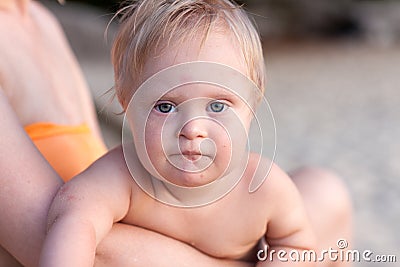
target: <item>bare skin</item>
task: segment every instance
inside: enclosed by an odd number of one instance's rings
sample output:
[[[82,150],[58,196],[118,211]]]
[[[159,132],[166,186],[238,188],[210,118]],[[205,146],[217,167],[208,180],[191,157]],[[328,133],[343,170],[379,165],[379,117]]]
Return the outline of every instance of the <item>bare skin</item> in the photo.
[[[52,205],[49,215],[49,231],[44,246],[40,266],[93,266],[96,247],[106,235],[115,222],[121,222],[147,229],[189,245],[210,256],[241,262],[247,261],[258,266],[280,266],[288,264],[277,260],[257,262],[256,255],[258,242],[264,236],[271,249],[288,251],[294,249],[301,251],[321,248],[339,235],[348,233],[342,229],[338,231],[324,221],[330,218],[324,218],[322,225],[315,223],[317,216],[313,216],[314,221],[310,221],[307,209],[318,215],[327,206],[317,206],[314,201],[306,201],[306,196],[299,191],[292,179],[277,166],[273,165],[267,179],[256,192],[249,194],[248,190],[251,179],[256,172],[256,164],[260,156],[251,154],[243,176],[234,189],[222,199],[205,206],[188,209],[166,205],[148,196],[133,180],[127,168],[121,146],[109,153],[94,163],[91,167],[61,188]],[[234,96],[227,96],[221,88],[217,89],[202,85],[198,87],[191,85],[166,94],[156,102],[145,124],[150,143],[146,148],[150,159],[160,173],[165,173],[165,179],[179,185],[202,185],[202,178],[224,169],[224,160],[230,153],[226,148],[228,146],[221,130],[209,121],[191,120],[184,116],[197,108],[193,103],[188,112],[179,115],[184,109],[180,104],[195,98],[207,98],[219,103],[229,103],[229,108],[233,109],[244,125],[249,125],[251,119]],[[144,68],[144,76],[148,77],[163,69],[179,63],[195,61],[211,61],[226,65],[246,73],[246,68],[235,43],[226,36],[211,31],[200,50],[199,39],[185,44],[185,48],[169,46],[169,50],[159,56],[149,59]],[[174,135],[182,147],[190,143],[191,150],[205,138],[211,138],[215,143],[218,152],[212,163],[205,171],[198,174],[176,170],[172,178],[167,175],[173,172],[163,154],[159,149],[162,145],[158,143],[163,129],[167,129],[177,124],[180,132],[165,130],[172,133],[168,140],[173,141]],[[313,182],[307,175],[303,174],[304,179],[294,179],[306,195],[317,191],[327,193],[330,185],[326,179],[308,192],[305,191],[307,184]],[[199,154],[188,153],[186,157],[195,165]],[[314,262],[297,262],[289,265],[304,266],[314,266]],[[167,122],[163,109],[175,115]],[[345,192],[343,187],[337,186],[332,193]],[[161,192],[176,197],[172,191],[165,189]],[[133,125],[132,129],[140,132],[142,125]],[[179,118],[190,121],[181,125]],[[348,207],[348,199],[344,199],[345,207]],[[216,111],[209,111],[214,116],[218,116]],[[262,165],[267,166],[268,161],[264,160]],[[342,217],[347,225],[348,217]],[[315,233],[320,237],[317,243]],[[218,99],[219,95],[224,95],[223,99]],[[168,104],[174,106],[170,111]],[[201,106],[204,111],[209,107]],[[221,158],[218,153],[223,153]],[[159,105],[163,105],[162,111]]]
[[[58,176],[36,150],[23,131],[21,126],[42,120],[63,124],[78,124],[84,121],[88,122],[95,133],[99,134],[92,103],[84,80],[69,48],[65,44],[65,39],[53,17],[37,3],[27,0],[4,0],[0,2],[1,32],[10,34],[22,42],[13,42],[8,38],[2,38],[0,44],[1,58],[6,60],[0,61],[0,91],[1,124],[7,131],[2,130],[0,161],[2,173],[0,181],[0,208],[2,217],[8,220],[0,220],[0,243],[26,266],[36,266],[44,236],[47,210],[55,193],[62,183]],[[99,244],[95,266],[136,266],[134,265],[169,266],[173,261],[175,266],[189,262],[194,266],[228,266],[248,266],[243,262],[221,260],[205,255],[187,244],[154,232],[121,224],[113,228],[105,240]],[[20,265],[0,248],[0,266]],[[330,232],[333,241],[334,235],[331,228],[324,229],[315,223],[317,230],[323,236]],[[316,179],[315,172],[309,171],[302,183],[307,184]],[[343,192],[342,188],[332,191],[327,190],[329,183],[323,182],[326,190],[319,190],[333,196],[338,192]],[[153,257],[155,247],[169,257]],[[307,210],[312,210],[315,202],[305,201]],[[144,253],[142,244],[148,244],[150,253]],[[329,218],[337,218],[337,213],[329,213]],[[8,151],[19,151],[17,155],[12,156]],[[43,35],[46,42],[41,41],[37,34]],[[134,251],[141,253],[136,253],[135,262],[131,256]],[[31,11],[35,15],[35,19],[29,16]],[[40,42],[41,46],[35,47],[34,43]],[[111,250],[113,249],[118,243],[118,251]],[[18,198],[18,202],[9,200]],[[311,217],[311,222],[318,222]],[[156,260],[164,259],[167,263]],[[126,241],[136,239],[131,243]],[[16,56],[15,60],[10,55]],[[345,216],[344,221],[349,219]]]
[[[93,253],[96,245],[108,231],[115,220],[142,227],[194,246],[201,251],[214,257],[236,260],[255,260],[255,248],[262,235],[267,235],[267,239],[274,248],[283,248],[312,249],[314,242],[312,230],[307,220],[300,196],[289,177],[275,166],[268,179],[257,192],[249,196],[248,189],[252,170],[249,166],[245,176],[232,192],[222,199],[210,205],[200,208],[189,209],[170,207],[155,200],[142,191],[133,181],[123,159],[121,148],[111,152],[75,179],[64,186],[57,196],[50,215],[51,228],[44,249],[44,260],[41,266],[69,266],[74,263],[83,266],[91,266],[94,260]],[[79,245],[74,242],[80,232]],[[287,217],[288,208],[293,216]],[[112,186],[109,182],[111,176],[113,180]],[[247,215],[238,217],[238,213]],[[63,242],[57,242],[62,236]]]
[[[0,26],[0,32],[9,38],[2,38],[0,42],[0,53],[2,59],[0,63],[0,84],[22,126],[37,122],[49,122],[67,125],[76,125],[86,122],[99,138],[100,134],[94,107],[88,88],[78,65],[55,18],[38,3],[33,1],[6,0],[0,4],[0,18],[2,22]]]
[[[0,91],[0,109],[1,113],[0,122],[4,130],[2,131],[0,141],[1,148],[0,159],[0,167],[1,171],[0,182],[0,211],[3,215],[0,221],[0,237],[1,245],[5,248],[25,266],[32,266],[36,265],[38,261],[38,257],[45,234],[45,221],[50,203],[57,190],[63,183],[59,177],[47,162],[36,149],[34,145],[26,135],[22,129],[14,112],[8,103],[2,91]],[[5,266],[19,266],[19,263],[14,260],[4,251],[2,250],[0,261]],[[13,151],[19,151],[19,153],[13,153]]]
[[[0,221],[0,237],[1,243],[9,252],[0,248],[0,266],[37,266],[40,253],[46,230],[47,212],[54,196],[63,182],[47,162],[36,149],[19,124],[18,120],[4,95],[0,89],[0,123],[7,131],[2,130],[0,141],[0,167],[1,171],[0,180],[0,211],[2,215]],[[170,266],[173,262],[173,266],[181,266],[189,262],[195,267],[210,266],[235,266],[240,267],[251,266],[247,263],[218,259],[210,257],[183,243],[148,230],[123,224],[116,224],[111,231],[99,246],[97,253],[95,266]],[[154,257],[154,248],[157,248],[169,257]],[[19,151],[19,153],[9,153],[9,151]],[[9,254],[11,253],[18,261]]]
[[[320,168],[305,167],[289,172],[289,174],[302,196],[306,210],[312,226],[315,232],[318,241],[317,252],[330,248],[337,249],[337,241],[340,239],[346,239],[351,250],[353,240],[352,231],[352,203],[351,198],[346,186],[340,178],[332,172]],[[351,262],[332,261],[327,260],[320,262],[316,266],[351,266]]]
[[[93,104],[88,89],[78,65],[55,18],[37,2],[26,0],[1,0],[0,5],[0,32],[7,37],[0,40],[0,120],[2,127],[0,142],[0,211],[2,215],[0,221],[0,266],[37,266],[40,253],[46,230],[47,212],[53,197],[63,182],[41,155],[24,132],[22,127],[31,123],[44,121],[59,124],[75,125],[86,121],[94,133],[100,137]],[[184,244],[153,232],[131,226],[116,225],[104,241],[100,244],[95,266],[132,266],[136,263],[127,251],[140,251],[135,260],[149,263],[153,266],[167,266],[162,257],[152,257],[156,243],[167,255],[174,255],[176,267],[190,261],[201,266],[247,266],[245,264],[212,258]],[[148,244],[148,249],[143,250],[143,244]],[[122,256],[113,257],[118,254]]]
[[[22,127],[37,122],[49,122],[68,125],[76,125],[87,122],[94,134],[101,138],[95,115],[94,107],[85,81],[77,63],[56,20],[37,2],[18,0],[5,0],[0,2],[0,31],[4,37],[0,41],[0,85],[1,95],[4,99],[2,105],[10,105],[14,114],[9,120],[16,119]],[[6,129],[13,133],[15,145],[7,149],[10,143],[3,145],[0,160],[7,168],[14,166],[15,175],[7,177],[1,177],[1,187],[10,189],[7,195],[1,194],[7,198],[12,197],[21,200],[9,207],[6,200],[1,201],[4,214],[14,214],[9,216],[10,220],[7,225],[14,225],[15,229],[11,230],[2,222],[1,230],[0,239],[0,244],[8,247],[10,251],[26,265],[37,262],[38,254],[44,233],[43,220],[47,213],[45,209],[59,186],[63,183],[58,176],[43,160],[35,150],[31,142],[27,142],[25,137],[17,133],[23,131],[20,127],[13,125]],[[17,151],[26,156],[34,154],[37,160],[31,159],[36,165],[25,165],[22,169],[21,161],[11,155],[11,151]],[[1,254],[0,259],[7,262],[6,266],[12,266],[17,264],[0,246]],[[29,208],[30,217],[22,219],[21,214],[25,213],[24,208]],[[43,206],[32,207],[32,199]],[[17,219],[15,223],[11,223],[13,219]],[[35,172],[37,177],[31,177]]]

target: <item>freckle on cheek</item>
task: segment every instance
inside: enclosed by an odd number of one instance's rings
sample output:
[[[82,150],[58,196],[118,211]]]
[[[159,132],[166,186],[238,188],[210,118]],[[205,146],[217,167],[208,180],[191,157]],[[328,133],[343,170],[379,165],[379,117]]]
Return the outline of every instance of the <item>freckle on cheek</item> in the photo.
[[[71,201],[76,199],[76,197],[72,195],[67,195],[66,197],[66,201]]]

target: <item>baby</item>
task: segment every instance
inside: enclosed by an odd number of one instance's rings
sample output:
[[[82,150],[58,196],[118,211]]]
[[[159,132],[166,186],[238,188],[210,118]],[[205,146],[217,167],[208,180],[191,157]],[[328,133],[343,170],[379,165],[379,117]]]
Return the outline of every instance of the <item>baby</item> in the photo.
[[[172,238],[188,244],[210,256],[269,266],[280,266],[286,262],[268,259],[256,263],[259,240],[265,240],[271,250],[309,250],[315,247],[315,237],[300,193],[291,178],[277,166],[258,154],[246,152],[247,135],[264,87],[264,59],[258,33],[242,8],[227,0],[140,0],[123,9],[122,24],[114,43],[112,54],[115,73],[115,88],[118,99],[125,111],[133,137],[133,143],[126,143],[108,153],[60,189],[49,212],[48,232],[43,249],[40,266],[93,266],[97,246],[116,222],[134,225]],[[195,82],[202,71],[215,78],[222,76],[234,89],[210,82]],[[249,80],[257,89],[235,87],[233,80],[243,81],[243,77]],[[263,181],[264,169],[270,170],[265,181],[249,192],[254,181]],[[298,266],[307,266],[313,263],[301,262]],[[174,79],[178,80],[179,86],[174,85]]]

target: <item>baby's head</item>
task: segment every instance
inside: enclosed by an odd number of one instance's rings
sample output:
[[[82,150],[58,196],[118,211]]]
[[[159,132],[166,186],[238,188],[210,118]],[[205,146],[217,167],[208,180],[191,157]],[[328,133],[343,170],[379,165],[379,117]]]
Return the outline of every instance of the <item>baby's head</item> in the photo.
[[[241,7],[228,0],[139,0],[123,9],[122,24],[116,37],[112,51],[112,57],[115,73],[115,87],[117,96],[125,111],[133,95],[137,101],[128,112],[135,145],[142,163],[150,173],[157,177],[161,177],[172,183],[182,186],[199,186],[207,184],[231,172],[232,166],[238,166],[243,159],[252,114],[247,104],[264,93],[264,64],[261,44],[257,31]],[[150,77],[173,66],[180,66],[190,62],[212,62],[229,68],[228,73],[242,77],[253,82],[233,84],[228,75],[222,79],[229,80],[233,87],[243,84],[251,89],[242,94],[219,83],[186,83],[182,81],[192,80],[193,72],[179,72],[178,79],[183,82],[177,87],[158,95],[156,91],[168,83],[169,77],[152,85]],[[208,64],[201,71],[206,78],[220,72]],[[222,71],[221,77],[228,72]],[[254,90],[254,83],[258,89]]]
[[[216,62],[226,60],[218,56],[219,52],[225,52],[227,48],[212,44],[215,38],[210,38],[210,35],[218,35],[218,39],[228,40],[234,47],[231,54],[225,55],[225,57],[236,57],[240,60],[243,67],[239,70],[255,83],[263,94],[264,88],[265,71],[262,48],[257,30],[245,12],[241,7],[229,0],[137,0],[121,10],[121,24],[112,49],[112,62],[114,67],[116,96],[125,110],[130,99],[137,88],[148,78],[155,73],[145,73],[150,64],[155,64],[158,71],[169,66],[187,61],[206,60]],[[198,54],[201,54],[202,50],[211,49],[215,50],[216,58],[210,58],[187,58],[179,60],[179,54],[186,53],[189,47],[197,46]],[[158,62],[167,52],[171,53],[172,49],[177,57],[163,64]],[[219,62],[228,65],[230,62]],[[230,66],[237,69],[239,66]]]

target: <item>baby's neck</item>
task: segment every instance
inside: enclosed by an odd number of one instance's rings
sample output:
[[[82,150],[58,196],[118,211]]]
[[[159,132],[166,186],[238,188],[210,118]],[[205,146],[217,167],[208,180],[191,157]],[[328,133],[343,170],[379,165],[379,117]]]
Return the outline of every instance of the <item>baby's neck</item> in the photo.
[[[203,186],[195,187],[180,187],[153,177],[151,177],[154,196],[157,200],[174,206],[187,207],[196,207],[209,204],[223,197],[234,188],[243,176],[243,169],[239,168],[236,168],[226,175],[211,183]]]

